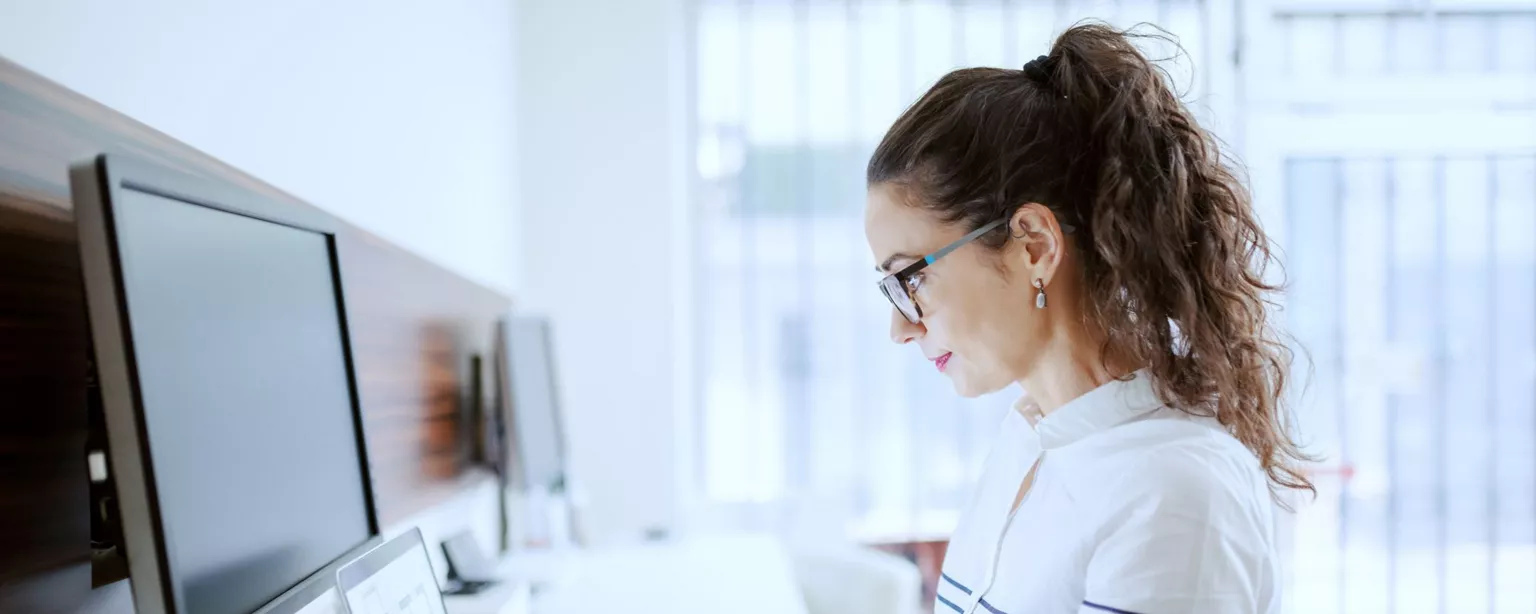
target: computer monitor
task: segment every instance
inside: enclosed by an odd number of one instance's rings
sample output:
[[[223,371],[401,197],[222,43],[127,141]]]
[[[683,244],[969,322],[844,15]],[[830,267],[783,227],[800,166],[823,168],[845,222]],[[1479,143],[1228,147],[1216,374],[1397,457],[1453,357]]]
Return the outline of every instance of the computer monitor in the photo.
[[[336,583],[350,614],[446,614],[446,607],[424,541],[418,529],[413,530],[392,539],[358,559],[340,568],[336,577]]]
[[[71,170],[87,303],[108,444],[135,607],[139,614],[249,614],[379,533],[368,472],[339,273],[334,221],[320,212],[126,158],[107,155]]]
[[[499,321],[497,357],[497,390],[510,448],[506,453],[514,475],[514,485],[524,488],[557,489],[563,486],[565,475],[565,451],[563,427],[553,355],[553,345],[548,318],[513,314]]]

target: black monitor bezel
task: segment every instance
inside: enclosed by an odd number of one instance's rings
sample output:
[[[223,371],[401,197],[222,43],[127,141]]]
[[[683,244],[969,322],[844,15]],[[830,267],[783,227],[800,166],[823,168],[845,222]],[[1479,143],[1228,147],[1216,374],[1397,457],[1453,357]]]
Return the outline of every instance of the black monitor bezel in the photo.
[[[109,443],[135,605],[139,614],[186,614],[186,607],[174,577],[169,545],[174,538],[163,524],[144,415],[113,209],[124,191],[134,191],[323,235],[328,245],[344,359],[369,531],[364,543],[381,535],[368,457],[361,404],[349,327],[337,234],[341,224],[321,211],[257,194],[225,182],[208,180],[120,154],[104,154],[91,161],[72,166],[70,176],[89,319]]]

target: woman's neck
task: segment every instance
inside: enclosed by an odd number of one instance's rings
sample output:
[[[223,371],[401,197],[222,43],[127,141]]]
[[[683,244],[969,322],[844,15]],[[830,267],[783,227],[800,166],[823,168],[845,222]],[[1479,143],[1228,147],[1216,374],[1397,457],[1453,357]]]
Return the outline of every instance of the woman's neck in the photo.
[[[1100,341],[1066,343],[1055,350],[1043,353],[1031,372],[1017,382],[1043,415],[1048,415],[1073,400],[1109,382],[1135,370],[1134,362],[1117,352],[1100,353],[1105,345]]]

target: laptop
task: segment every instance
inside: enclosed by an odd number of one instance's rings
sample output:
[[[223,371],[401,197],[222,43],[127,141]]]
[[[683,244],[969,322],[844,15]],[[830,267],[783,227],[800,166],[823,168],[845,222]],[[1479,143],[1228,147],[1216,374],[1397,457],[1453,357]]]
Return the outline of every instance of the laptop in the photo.
[[[445,603],[419,529],[413,529],[407,533],[392,539],[358,559],[340,568],[337,573],[337,586],[349,614],[447,614]]]
[[[472,533],[464,531],[444,541],[442,546],[448,566],[448,582],[444,589],[444,595],[470,595],[479,593],[497,584],[497,575],[494,564],[484,555]]]

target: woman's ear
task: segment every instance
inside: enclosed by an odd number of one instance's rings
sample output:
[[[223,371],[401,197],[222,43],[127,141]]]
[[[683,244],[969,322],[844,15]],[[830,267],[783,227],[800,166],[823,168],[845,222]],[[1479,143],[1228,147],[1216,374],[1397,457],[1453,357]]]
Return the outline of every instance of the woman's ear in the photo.
[[[1064,243],[1063,233],[1054,213],[1047,207],[1038,203],[1026,203],[1015,212],[1009,222],[1010,237],[1019,247],[1015,264],[1027,271],[1031,280],[1040,279],[1048,285],[1061,260]]]

